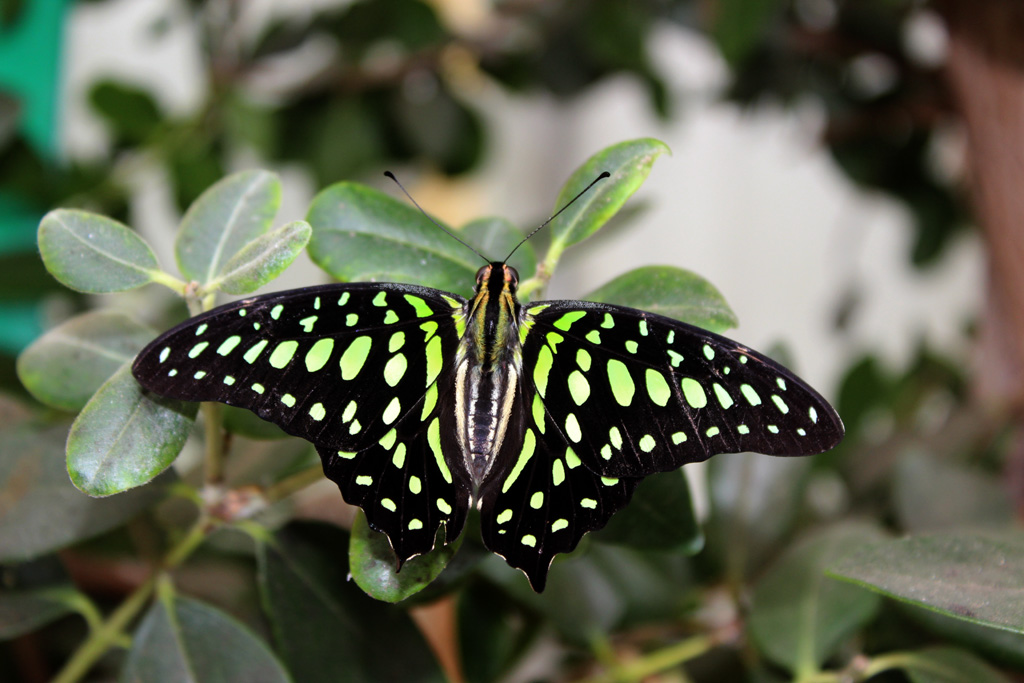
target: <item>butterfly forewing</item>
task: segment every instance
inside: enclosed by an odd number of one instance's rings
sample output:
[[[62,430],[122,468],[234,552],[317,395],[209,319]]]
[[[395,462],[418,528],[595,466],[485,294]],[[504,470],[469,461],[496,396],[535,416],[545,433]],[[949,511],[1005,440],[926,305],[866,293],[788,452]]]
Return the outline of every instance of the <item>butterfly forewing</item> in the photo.
[[[578,301],[557,301],[532,304],[526,311],[522,364],[561,438],[567,439],[588,469],[610,477],[642,477],[722,453],[746,451],[784,455],[820,453],[836,445],[843,435],[842,423],[832,407],[803,381],[765,356],[719,335],[658,315],[622,307]]]
[[[451,368],[458,342],[456,317],[461,314],[462,298],[415,286],[359,283],[312,288],[253,298],[230,304],[189,320],[157,339],[137,357],[132,371],[143,386],[165,396],[204,401],[218,401],[246,408],[317,446],[328,476],[338,484],[348,502],[363,507],[372,526],[387,533],[401,561],[431,548],[438,525],[445,522],[449,541],[460,532],[468,503],[468,485],[458,457],[449,465],[440,446],[440,418],[450,407]]]

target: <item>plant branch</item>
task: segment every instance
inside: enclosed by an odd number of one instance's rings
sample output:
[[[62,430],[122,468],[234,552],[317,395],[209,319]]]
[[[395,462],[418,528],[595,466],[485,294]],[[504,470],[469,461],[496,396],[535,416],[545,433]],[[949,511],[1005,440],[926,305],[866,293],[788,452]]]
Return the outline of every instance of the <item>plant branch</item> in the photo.
[[[671,646],[655,651],[629,663],[616,665],[607,673],[589,679],[588,683],[626,683],[643,680],[658,673],[677,666],[703,654],[719,643],[713,636],[701,635],[693,637]]]

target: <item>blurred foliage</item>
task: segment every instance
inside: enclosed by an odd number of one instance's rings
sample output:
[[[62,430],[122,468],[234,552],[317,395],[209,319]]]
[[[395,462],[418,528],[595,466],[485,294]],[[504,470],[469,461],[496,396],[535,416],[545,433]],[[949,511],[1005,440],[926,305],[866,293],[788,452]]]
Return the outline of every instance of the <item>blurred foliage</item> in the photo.
[[[587,537],[574,554],[556,559],[542,595],[480,545],[472,516],[461,548],[425,589],[393,606],[370,599],[350,579],[350,546],[375,545],[358,523],[352,536],[335,525],[308,522],[310,504],[286,496],[321,478],[311,450],[247,413],[225,412],[232,457],[217,507],[202,499],[194,452],[179,460],[183,478],[165,474],[124,494],[93,500],[74,489],[65,470],[69,433],[72,455],[106,443],[89,475],[97,493],[149,479],[155,450],[133,449],[129,460],[106,459],[121,450],[114,427],[144,410],[149,438],[185,438],[192,415],[146,402],[112,371],[139,348],[143,326],[97,312],[45,336],[21,358],[21,378],[39,400],[28,398],[9,358],[0,372],[0,680],[45,680],[100,633],[113,648],[91,670],[97,680],[187,670],[295,680],[443,680],[429,643],[456,657],[467,682],[531,676],[552,680],[835,681],[1005,681],[1024,672],[1024,628],[993,609],[1019,593],[1021,531],[1015,528],[1002,467],[1012,442],[1005,415],[971,400],[963,359],[940,356],[925,342],[901,368],[868,351],[844,373],[836,403],[849,435],[836,451],[810,459],[721,456],[708,465],[707,519],[695,518],[678,472],[650,479],[610,527]],[[456,28],[430,3],[413,0],[365,0],[278,17],[250,31],[239,31],[244,2],[182,2],[143,37],[155,41],[176,21],[199,33],[207,87],[194,111],[171,113],[148,87],[109,79],[91,85],[87,102],[107,130],[109,155],[51,163],[17,132],[18,102],[0,94],[0,190],[40,214],[56,206],[87,209],[126,223],[139,164],[156,164],[182,212],[242,158],[301,165],[324,191],[368,197],[372,190],[334,183],[369,177],[390,166],[407,163],[453,176],[476,169],[489,150],[488,122],[473,103],[480,78],[512,90],[572,99],[610,76],[626,74],[645,86],[654,113],[672,116],[672,100],[647,51],[653,29],[664,21],[706,32],[731,69],[726,98],[742,105],[811,103],[825,114],[822,139],[841,169],[860,186],[894,197],[914,218],[913,265],[933,264],[966,220],[956,170],[941,163],[955,123],[937,64],[921,56],[907,36],[915,22],[928,21],[928,6],[914,0],[585,0],[497,2],[483,30]],[[598,294],[637,296],[648,306],[719,313],[710,323],[725,327],[735,322],[712,286],[689,272],[660,272],[609,283]],[[39,261],[6,256],[0,263],[0,302],[34,300],[60,291],[72,307],[85,310],[90,300],[63,291]],[[464,235],[473,244],[515,244],[517,230],[499,218],[466,225]],[[438,600],[454,612],[455,633],[422,618],[413,608]],[[183,310],[146,295],[139,306],[168,323]],[[263,78],[320,50],[328,56],[284,79]],[[247,234],[240,259],[260,273],[261,243]],[[84,420],[115,434],[82,433],[67,414],[93,402]],[[952,603],[958,571],[981,564],[988,565]],[[112,269],[84,275],[104,287],[135,284]],[[2,0],[0,28],[18,20],[24,0]],[[525,250],[516,255],[522,276],[550,267]],[[301,226],[291,226],[287,260],[304,244]],[[60,390],[75,363],[90,365],[69,391]],[[132,627],[114,622],[125,603],[137,606]],[[139,262],[145,280],[169,284],[165,274]],[[326,263],[330,251],[314,238],[310,250]],[[82,274],[79,263],[57,259],[66,274]],[[102,224],[126,244],[128,227]],[[233,645],[226,657],[207,646],[224,641]],[[127,412],[98,408],[95,396]],[[931,571],[948,582],[925,585]],[[178,453],[160,454],[161,468]]]

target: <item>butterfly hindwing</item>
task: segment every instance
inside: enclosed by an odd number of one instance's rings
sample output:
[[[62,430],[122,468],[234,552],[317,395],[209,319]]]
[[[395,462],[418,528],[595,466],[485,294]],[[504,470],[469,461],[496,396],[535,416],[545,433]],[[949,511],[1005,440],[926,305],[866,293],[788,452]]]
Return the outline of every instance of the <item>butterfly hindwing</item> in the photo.
[[[769,454],[801,455],[822,452],[834,446],[843,435],[843,425],[832,407],[815,391],[789,371],[763,355],[722,336],[658,315],[623,307],[579,301],[551,301],[527,306],[522,364],[548,413],[587,467],[601,475],[616,477],[641,477],[728,452],[754,451]]]
[[[316,445],[327,475],[339,485],[347,502],[364,507],[372,527],[388,534],[401,561],[431,548],[438,525],[445,521],[449,541],[461,531],[468,502],[468,487],[458,459],[448,462],[424,455],[439,453],[439,415],[450,407],[451,367],[458,343],[457,318],[464,300],[430,289],[406,285],[357,283],[309,288],[245,299],[190,319],[154,341],[137,357],[132,371],[143,386],[162,395],[196,401],[218,401],[245,408]]]

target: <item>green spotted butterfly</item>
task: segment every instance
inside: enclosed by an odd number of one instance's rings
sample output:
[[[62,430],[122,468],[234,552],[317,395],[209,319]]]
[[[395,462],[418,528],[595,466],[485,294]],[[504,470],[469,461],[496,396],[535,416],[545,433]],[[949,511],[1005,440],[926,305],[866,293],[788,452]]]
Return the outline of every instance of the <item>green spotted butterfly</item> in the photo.
[[[516,299],[518,273],[504,262],[492,262],[478,270],[473,298],[407,284],[349,283],[298,289],[249,298],[198,315],[157,338],[135,358],[133,374],[146,389],[165,396],[194,401],[217,401],[245,408],[316,445],[327,477],[337,483],[346,501],[363,509],[371,527],[387,535],[400,564],[433,548],[440,525],[447,543],[460,536],[470,505],[479,508],[484,545],[526,574],[535,590],[542,591],[553,556],[573,550],[585,533],[600,528],[627,503],[641,478],[727,452],[753,451],[779,455],[806,455],[826,451],[838,444],[845,430],[837,413],[815,390],[770,358],[726,338],[657,314],[614,305],[562,300],[522,304]]]

